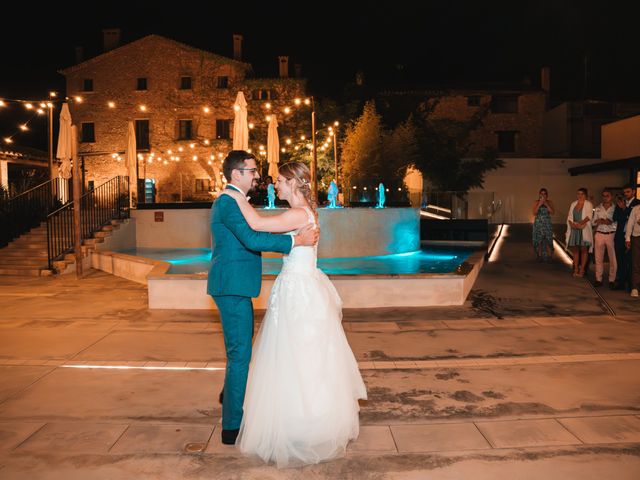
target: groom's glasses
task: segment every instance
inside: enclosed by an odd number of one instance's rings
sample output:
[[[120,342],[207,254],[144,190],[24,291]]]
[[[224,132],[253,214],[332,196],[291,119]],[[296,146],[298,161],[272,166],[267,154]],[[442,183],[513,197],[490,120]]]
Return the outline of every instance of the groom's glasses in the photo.
[[[248,171],[253,173],[257,172],[258,168],[237,168],[236,170],[244,171]]]

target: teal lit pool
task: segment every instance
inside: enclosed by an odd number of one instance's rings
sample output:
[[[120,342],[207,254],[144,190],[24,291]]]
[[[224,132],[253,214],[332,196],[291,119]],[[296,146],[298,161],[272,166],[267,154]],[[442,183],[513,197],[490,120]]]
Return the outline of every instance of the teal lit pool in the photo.
[[[318,265],[321,270],[330,275],[381,274],[449,273],[455,270],[473,253],[473,249],[461,247],[434,247],[430,246],[416,252],[401,254],[353,258],[318,259]],[[165,261],[172,265],[167,274],[187,274],[208,272],[210,264],[211,254],[210,249],[154,249],[140,248],[133,250],[125,250],[121,252],[127,254]],[[263,274],[278,274],[282,265],[282,260],[278,258],[263,258]]]

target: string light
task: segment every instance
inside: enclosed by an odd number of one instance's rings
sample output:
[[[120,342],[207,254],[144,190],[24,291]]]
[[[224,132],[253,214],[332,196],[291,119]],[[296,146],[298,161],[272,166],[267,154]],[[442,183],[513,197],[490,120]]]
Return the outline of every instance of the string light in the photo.
[[[0,100],[0,107],[5,107],[6,105],[6,103],[2,100]]]
[[[30,103],[26,103],[25,106],[26,109],[29,110],[33,109],[33,105]]]
[[[83,98],[79,96],[75,96],[74,98],[77,103],[81,103],[83,102]]]
[[[210,112],[210,108],[208,107],[204,107],[203,109],[204,113],[208,113]]]
[[[108,107],[113,109],[114,107],[115,109],[116,104],[115,106],[115,102],[111,101],[108,102]]]
[[[5,143],[9,144],[13,143],[13,141],[11,137],[5,137],[4,139]]]
[[[139,106],[140,111],[145,112],[147,109],[148,108],[144,105],[140,105],[140,108]]]

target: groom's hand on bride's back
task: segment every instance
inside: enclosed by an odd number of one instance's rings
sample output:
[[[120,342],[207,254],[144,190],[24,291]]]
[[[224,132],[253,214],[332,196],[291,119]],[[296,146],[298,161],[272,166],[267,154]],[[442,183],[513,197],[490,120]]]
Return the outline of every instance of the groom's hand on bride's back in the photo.
[[[307,225],[301,229],[295,237],[295,246],[311,246],[315,245],[318,241],[320,233],[319,227],[312,225]]]

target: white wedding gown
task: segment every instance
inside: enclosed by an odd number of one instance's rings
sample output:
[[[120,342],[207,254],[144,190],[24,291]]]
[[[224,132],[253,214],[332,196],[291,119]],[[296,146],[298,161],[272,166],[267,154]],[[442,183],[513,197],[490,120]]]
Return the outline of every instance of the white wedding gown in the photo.
[[[359,410],[358,399],[366,399],[366,390],[355,359],[342,328],[342,302],[334,286],[325,274],[316,267],[317,247],[296,247],[283,260],[283,267],[272,288],[265,317],[254,344],[244,404],[244,415],[236,444],[244,454],[260,456],[265,462],[275,462],[278,467],[290,467],[321,462],[344,454],[348,441],[358,438],[359,430]],[[307,210],[310,223],[315,221],[311,211]]]

